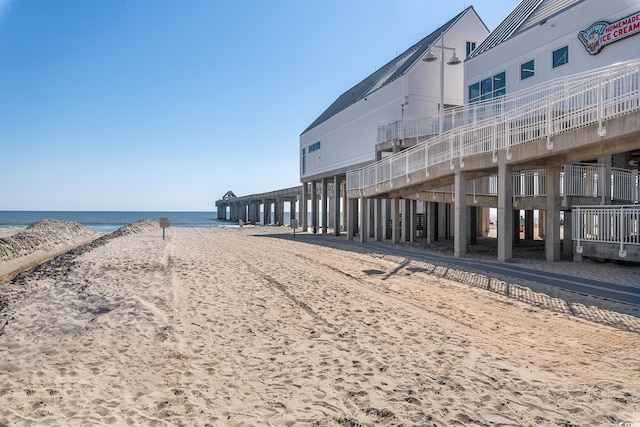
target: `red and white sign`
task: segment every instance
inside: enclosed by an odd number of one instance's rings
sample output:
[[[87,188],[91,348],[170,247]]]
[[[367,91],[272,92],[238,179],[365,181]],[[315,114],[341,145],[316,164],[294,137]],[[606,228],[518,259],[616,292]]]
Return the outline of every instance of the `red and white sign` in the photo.
[[[630,36],[640,33],[640,11],[614,22],[610,23],[605,21],[601,21],[594,23],[584,30],[579,32],[578,37],[585,47],[586,50],[592,55],[598,54],[605,46],[623,39]]]

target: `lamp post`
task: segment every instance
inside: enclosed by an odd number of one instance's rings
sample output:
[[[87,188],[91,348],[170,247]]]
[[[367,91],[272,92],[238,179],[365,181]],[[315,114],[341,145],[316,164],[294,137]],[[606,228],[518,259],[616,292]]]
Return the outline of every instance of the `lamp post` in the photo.
[[[440,90],[439,123],[439,136],[443,135],[444,123],[444,60],[441,60],[440,65]],[[458,56],[457,58],[454,48],[444,46],[444,31],[441,35],[440,40],[441,58],[444,59],[444,49],[453,50],[453,55],[447,62],[448,65],[456,65],[462,62]],[[431,51],[431,47],[430,45],[423,59],[424,62],[432,62],[438,60],[438,57]]]

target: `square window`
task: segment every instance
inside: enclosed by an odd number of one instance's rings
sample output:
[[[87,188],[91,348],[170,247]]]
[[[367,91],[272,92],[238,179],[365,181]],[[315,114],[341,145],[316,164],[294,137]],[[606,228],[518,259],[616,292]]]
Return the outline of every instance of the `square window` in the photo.
[[[535,62],[536,61],[532,60],[520,65],[520,76],[521,80],[525,80],[526,79],[534,76],[535,72]]]
[[[480,96],[480,86],[479,82],[469,86],[469,101],[470,103],[478,101]]]
[[[561,48],[552,52],[552,64],[553,68],[555,68],[568,63],[569,62],[568,53],[568,46],[565,46]]]

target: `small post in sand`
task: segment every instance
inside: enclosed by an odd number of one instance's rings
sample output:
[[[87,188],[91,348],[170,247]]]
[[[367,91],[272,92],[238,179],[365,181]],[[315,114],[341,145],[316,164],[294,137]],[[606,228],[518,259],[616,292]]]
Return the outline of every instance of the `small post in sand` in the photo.
[[[169,227],[170,225],[169,219],[166,217],[160,217],[159,222],[160,227],[162,227],[163,231],[163,241],[165,238],[165,228]]]
[[[297,219],[291,219],[290,224],[291,228],[293,228],[293,236],[295,239],[295,233],[298,226],[298,222]]]

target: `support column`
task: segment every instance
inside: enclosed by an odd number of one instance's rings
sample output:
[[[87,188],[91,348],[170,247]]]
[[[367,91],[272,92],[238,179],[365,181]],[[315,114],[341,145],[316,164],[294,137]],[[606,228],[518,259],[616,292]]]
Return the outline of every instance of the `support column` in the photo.
[[[460,257],[465,255],[467,251],[467,217],[466,194],[466,177],[465,172],[458,170],[455,172],[454,191],[454,257]]]
[[[301,216],[301,220],[302,230],[306,232],[308,229],[309,224],[308,223],[308,209],[309,191],[307,182],[303,182],[302,189],[302,199],[300,208]]]
[[[524,236],[525,240],[534,240],[534,211],[532,210],[526,210],[525,213],[525,234]]]
[[[390,207],[390,216],[392,224],[391,227],[391,237],[392,243],[396,244],[400,243],[400,198],[392,198],[390,202],[391,206]]]
[[[263,223],[265,225],[269,225],[271,222],[271,204],[270,200],[265,200],[264,202]]]
[[[401,235],[403,241],[410,241],[411,229],[411,201],[407,199],[403,199],[402,206],[402,220],[401,218],[402,226],[402,237]]]
[[[316,234],[318,231],[318,201],[317,186],[315,181],[312,181],[311,184],[312,188],[311,189],[311,225],[313,234]]]
[[[569,258],[573,258],[573,253],[572,230],[572,211],[564,211],[563,220],[562,233],[563,231],[562,254],[563,256]]]
[[[358,209],[359,215],[359,242],[363,243],[367,242],[369,238],[369,207],[368,198],[362,197],[358,199],[359,203]]]
[[[498,231],[497,235],[498,245],[498,261],[503,262],[507,262],[511,260],[512,256],[513,223],[512,190],[513,181],[512,176],[512,167],[501,162],[498,167],[498,225],[497,223]]]
[[[560,171],[560,166],[555,166],[546,168],[547,190],[546,202],[547,212],[547,226],[545,244],[546,260],[549,262],[559,261],[561,253],[560,246],[560,197],[559,193]]]
[[[437,203],[433,202],[426,202],[426,214],[425,223],[426,231],[425,229],[427,243],[434,243],[437,239],[437,226],[436,222],[437,218]]]
[[[297,218],[297,199],[298,198],[289,200],[290,204],[290,221],[292,220],[296,220]]]
[[[341,218],[340,222],[345,228],[346,230],[347,214],[347,205],[348,203],[346,187],[346,180],[345,180],[340,183],[341,188],[341,192],[343,196],[342,199],[342,207]]]
[[[538,234],[541,239],[544,239],[546,235],[546,219],[547,215],[546,214],[546,210],[539,210],[538,216],[539,214],[538,225],[539,230]]]
[[[447,204],[443,202],[438,202],[437,212],[436,235],[436,240],[438,241],[447,239],[447,221],[446,217],[447,213]]]
[[[383,237],[383,226],[382,203],[382,199],[374,199],[374,241],[382,241]]]
[[[334,206],[333,214],[334,222],[333,220],[334,226],[334,235],[340,236],[341,228],[340,202],[341,192],[341,181],[337,174],[334,178],[334,189],[333,208]]]
[[[322,234],[327,234],[328,222],[328,179],[323,177],[322,182],[322,222]]]
[[[282,225],[282,220],[283,212],[282,214],[283,206],[280,201],[281,200],[277,199],[274,202],[274,224],[278,225]]]
[[[479,213],[478,215],[479,209],[475,206],[467,206],[467,212],[468,216],[467,225],[467,246],[473,245],[477,244]]]
[[[260,222],[260,218],[261,206],[262,206],[261,202],[255,202],[254,205],[254,215],[252,221],[255,225],[256,224]]]
[[[385,199],[383,202],[384,221],[383,222],[383,239],[393,240],[392,223],[393,216],[392,213],[392,206],[391,199]]]
[[[347,239],[352,242],[357,231],[358,204],[359,199],[348,198],[347,201],[347,208],[346,212],[347,224]]]
[[[409,220],[409,235],[408,240],[411,242],[415,242],[416,238],[416,228],[417,206],[417,200],[410,200],[409,207],[409,211],[410,215]]]

